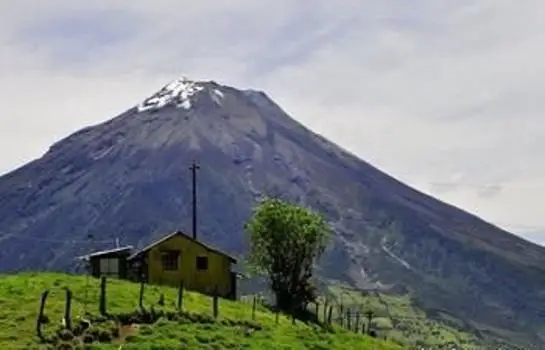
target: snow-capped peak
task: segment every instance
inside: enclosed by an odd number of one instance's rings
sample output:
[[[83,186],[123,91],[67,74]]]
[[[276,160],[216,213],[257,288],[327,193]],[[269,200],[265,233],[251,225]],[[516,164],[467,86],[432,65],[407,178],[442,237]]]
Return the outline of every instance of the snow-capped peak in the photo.
[[[196,82],[190,80],[185,77],[182,77],[171,82],[165,86],[155,94],[145,100],[137,106],[138,111],[140,112],[148,110],[161,108],[169,104],[176,104],[176,106],[186,109],[191,109],[191,102],[190,98],[205,88],[202,85]]]

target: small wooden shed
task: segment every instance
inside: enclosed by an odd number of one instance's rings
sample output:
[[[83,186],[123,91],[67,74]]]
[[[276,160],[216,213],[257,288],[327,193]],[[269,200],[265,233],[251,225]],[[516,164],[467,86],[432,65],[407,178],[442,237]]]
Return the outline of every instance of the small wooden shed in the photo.
[[[95,252],[79,257],[81,259],[89,263],[90,274],[95,277],[105,276],[109,277],[125,279],[127,276],[127,259],[131,254],[133,247],[131,246],[121,247],[107,250]]]

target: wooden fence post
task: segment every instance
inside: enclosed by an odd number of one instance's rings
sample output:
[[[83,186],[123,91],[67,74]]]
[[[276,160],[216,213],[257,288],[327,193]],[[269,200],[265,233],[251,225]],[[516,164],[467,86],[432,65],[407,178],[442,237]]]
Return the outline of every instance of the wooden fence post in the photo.
[[[349,308],[346,313],[347,321],[347,329],[350,330],[351,330],[351,317],[352,319],[351,311]]]
[[[252,320],[255,320],[256,309],[257,299],[256,295],[253,296],[252,313]]]
[[[357,311],[356,316],[355,332],[357,333],[359,332],[360,318],[360,311]]]
[[[295,300],[292,300],[291,305],[292,322],[292,323],[294,326],[296,322],[295,317]]]
[[[325,324],[327,321],[327,316],[328,304],[328,300],[326,299],[324,304],[323,311],[323,320]]]
[[[315,307],[316,321],[319,322],[319,303],[317,300],[315,303]]]
[[[371,311],[367,311],[366,314],[368,320],[367,325],[367,334],[370,335],[370,329],[371,323],[373,316],[373,311],[369,310]]]
[[[217,318],[218,316],[218,290],[217,285],[214,290],[212,301],[213,301],[213,314],[214,318]]]
[[[71,290],[67,287],[65,289],[65,294],[66,298],[65,303],[65,309],[64,316],[65,328],[70,330],[72,329],[71,316],[71,310],[72,294]]]
[[[184,283],[182,279],[179,286],[178,294],[177,307],[177,308],[179,312],[183,311],[183,301]]]
[[[101,315],[105,316],[107,312],[106,303],[106,282],[107,284],[106,276],[101,276],[100,292],[99,307],[99,311]]]
[[[41,325],[45,318],[44,313],[47,296],[48,296],[49,292],[50,291],[46,290],[42,293],[41,298],[39,313],[37,318],[36,327],[36,331],[39,338],[43,341],[44,339],[43,335],[41,331]]]
[[[139,306],[142,311],[144,311],[143,298],[144,300],[144,293],[145,283],[143,278],[142,277],[140,288],[139,302]]]
[[[330,306],[328,311],[327,322],[330,326],[332,323],[332,314],[333,308],[334,307]]]
[[[341,302],[340,307],[338,313],[339,313],[340,321],[340,326],[343,327],[344,327],[344,307],[342,303]]]
[[[275,296],[275,323],[278,324],[279,324],[279,317],[280,309],[278,301],[278,297]]]

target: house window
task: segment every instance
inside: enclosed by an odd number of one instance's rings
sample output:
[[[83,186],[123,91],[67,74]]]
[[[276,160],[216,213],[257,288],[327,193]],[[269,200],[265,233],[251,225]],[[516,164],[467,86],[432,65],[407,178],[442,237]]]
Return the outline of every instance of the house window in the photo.
[[[119,272],[119,262],[118,258],[103,258],[101,259],[100,260],[100,273],[101,275],[112,276],[118,276]]]
[[[204,256],[198,256],[196,259],[196,264],[197,270],[207,270],[208,268],[208,257]]]
[[[173,271],[178,270],[178,263],[179,251],[175,250],[168,250],[170,251],[165,251],[161,252],[161,259],[162,267],[164,271]]]

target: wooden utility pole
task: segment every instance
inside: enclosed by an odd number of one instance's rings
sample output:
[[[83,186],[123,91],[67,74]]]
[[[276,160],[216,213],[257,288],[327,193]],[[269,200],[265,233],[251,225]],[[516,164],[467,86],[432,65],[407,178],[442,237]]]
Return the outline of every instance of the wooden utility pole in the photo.
[[[197,170],[201,168],[200,167],[194,160],[190,168],[192,172],[192,231],[193,239],[196,240],[197,238],[197,188],[196,190],[197,180],[196,176],[197,174]]]
[[[84,261],[86,268],[86,275],[85,290],[84,297],[85,295],[84,308],[84,314],[88,313],[87,312],[88,297],[89,283],[89,277],[91,273],[92,275],[92,268],[91,261],[90,257],[86,257],[88,258]],[[88,245],[88,254],[91,254],[92,245],[92,241],[94,237],[91,233],[87,235]]]

